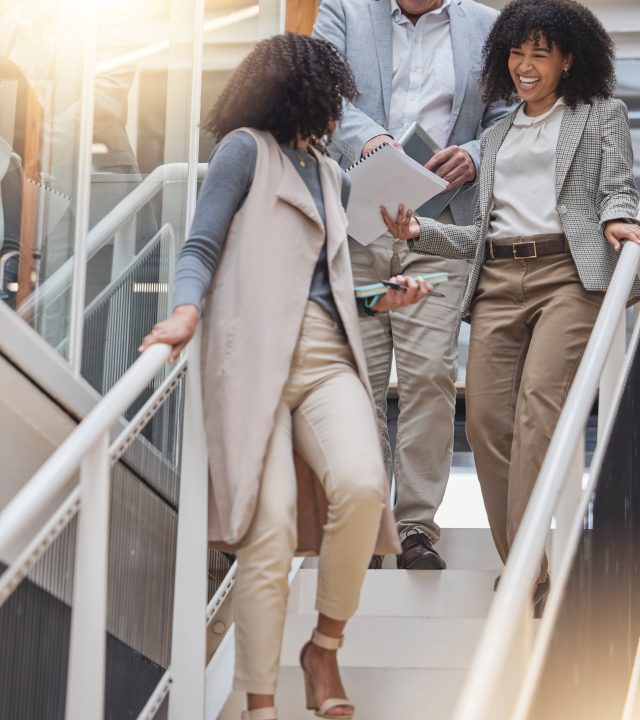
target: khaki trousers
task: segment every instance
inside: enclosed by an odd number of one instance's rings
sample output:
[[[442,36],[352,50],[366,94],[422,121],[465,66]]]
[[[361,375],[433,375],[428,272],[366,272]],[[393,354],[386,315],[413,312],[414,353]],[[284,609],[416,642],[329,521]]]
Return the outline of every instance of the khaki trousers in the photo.
[[[296,479],[293,461],[293,447],[307,461],[322,483],[328,502],[328,517],[320,552],[316,609],[332,619],[346,621],[356,612],[361,587],[376,540],[385,499],[384,474],[371,401],[356,371],[352,354],[344,335],[333,320],[315,303],[309,302],[286,386],[277,412],[264,466],[255,516],[243,546],[237,553],[238,570],[234,593],[234,609],[236,625],[236,658],[235,689],[248,693],[271,694],[275,692],[288,590],[288,574],[296,546]]]
[[[472,449],[493,538],[501,558],[505,562],[529,499],[569,389],[602,303],[603,294],[585,291],[569,252],[524,260],[488,260],[483,267],[471,310],[471,334],[465,393],[468,438]],[[547,572],[547,560],[543,558],[539,579],[543,581]]]
[[[449,272],[449,281],[436,289],[446,297],[432,297],[418,304],[386,314],[363,318],[360,323],[369,376],[376,404],[378,426],[388,477],[396,476],[397,500],[394,510],[401,541],[410,529],[417,528],[435,542],[439,539],[440,529],[433,518],[443,499],[452,460],[457,368],[457,340],[459,329],[459,313],[468,273],[467,261],[424,256],[411,252],[404,243],[396,242],[387,233],[366,248],[350,238],[350,249],[355,285],[385,280],[398,273],[415,274],[443,271]],[[392,454],[387,425],[387,397],[393,350],[395,354],[398,379],[399,414],[394,458]]]

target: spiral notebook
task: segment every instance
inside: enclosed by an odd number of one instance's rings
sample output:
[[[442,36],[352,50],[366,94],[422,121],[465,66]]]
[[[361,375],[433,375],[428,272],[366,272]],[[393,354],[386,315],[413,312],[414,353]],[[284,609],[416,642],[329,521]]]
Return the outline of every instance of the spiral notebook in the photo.
[[[415,121],[407,130],[398,141],[403,147],[406,154],[422,165],[426,164],[435,153],[442,149],[433,139],[422,126]],[[416,215],[437,219],[462,187],[459,187],[451,191],[440,193],[415,210]]]
[[[382,235],[387,230],[380,213],[380,206],[385,206],[392,218],[396,216],[400,203],[407,209],[419,207],[446,188],[447,183],[397,148],[385,143],[366,155],[359,161],[347,169],[351,179],[351,191],[347,208],[348,234],[363,245],[368,245]]]

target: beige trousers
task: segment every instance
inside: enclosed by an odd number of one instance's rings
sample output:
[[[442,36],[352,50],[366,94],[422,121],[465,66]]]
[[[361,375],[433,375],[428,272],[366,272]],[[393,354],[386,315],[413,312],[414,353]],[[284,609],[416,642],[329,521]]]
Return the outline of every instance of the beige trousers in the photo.
[[[361,319],[360,323],[369,376],[376,404],[378,426],[388,477],[396,476],[397,500],[394,511],[401,540],[414,527],[428,535],[434,543],[439,539],[440,529],[433,518],[442,501],[450,471],[453,445],[457,366],[457,343],[460,307],[468,274],[468,262],[421,255],[409,251],[405,242],[394,242],[388,234],[365,247],[350,238],[350,250],[355,284],[366,284],[386,279],[398,273],[415,274],[443,271],[449,272],[449,282],[436,288],[445,298],[432,297],[418,304],[390,313]],[[398,379],[399,414],[394,455],[391,450],[387,424],[387,397],[393,350],[395,354]],[[448,212],[440,221],[453,221]]]
[[[585,291],[581,283],[573,260],[569,252],[524,260],[488,260],[483,267],[471,310],[471,334],[465,393],[468,438],[472,449],[493,538],[501,558],[505,561],[523,515],[571,384],[601,305],[604,294]],[[547,560],[543,558],[539,579],[543,581],[547,572]]]
[[[234,593],[234,609],[236,625],[236,658],[235,689],[248,693],[271,694],[275,692],[288,590],[288,574],[296,546],[296,479],[293,461],[293,447],[306,460],[322,483],[328,502],[328,517],[320,552],[316,609],[334,620],[347,621],[357,609],[360,590],[376,540],[385,499],[384,474],[371,401],[356,371],[352,354],[343,333],[332,319],[315,303],[309,302],[286,386],[277,412],[264,466],[255,516],[242,548],[237,552],[238,570]]]

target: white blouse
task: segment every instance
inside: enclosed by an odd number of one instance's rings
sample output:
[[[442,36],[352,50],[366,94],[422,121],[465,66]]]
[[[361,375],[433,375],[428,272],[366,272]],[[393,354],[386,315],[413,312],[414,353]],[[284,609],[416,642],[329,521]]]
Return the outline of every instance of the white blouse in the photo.
[[[555,184],[556,149],[566,102],[561,97],[549,111],[536,117],[530,117],[524,114],[524,104],[519,110],[497,154],[496,161],[492,209],[487,237],[493,239],[520,236],[564,233],[557,207]]]

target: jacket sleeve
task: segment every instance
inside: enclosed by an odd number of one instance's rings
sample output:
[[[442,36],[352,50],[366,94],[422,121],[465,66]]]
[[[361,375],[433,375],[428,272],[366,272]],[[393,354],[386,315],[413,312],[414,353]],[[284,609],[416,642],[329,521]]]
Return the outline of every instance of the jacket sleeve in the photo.
[[[596,200],[601,226],[609,221],[619,219],[637,219],[639,196],[633,173],[633,150],[626,107],[622,101],[610,100],[599,104],[601,136],[601,167],[599,187]]]
[[[387,130],[346,100],[343,105],[343,114],[338,127],[332,137],[332,144],[353,162],[360,160],[362,148],[369,139],[382,134],[389,134]],[[347,34],[347,19],[342,0],[323,0],[320,4],[316,21],[313,29],[312,36],[326,40],[332,43],[348,61]]]
[[[418,218],[420,229],[420,237],[408,240],[408,248],[416,253],[458,259],[473,259],[481,236],[481,229],[479,225],[459,226],[440,223],[430,218]]]

